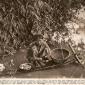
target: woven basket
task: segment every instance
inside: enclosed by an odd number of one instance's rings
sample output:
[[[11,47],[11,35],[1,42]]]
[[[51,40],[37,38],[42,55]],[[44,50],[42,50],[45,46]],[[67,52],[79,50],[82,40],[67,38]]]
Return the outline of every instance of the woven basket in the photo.
[[[60,63],[64,61],[64,60],[68,58],[66,57],[69,57],[69,51],[65,49],[60,49],[56,48],[54,49],[53,49],[51,53],[52,57],[55,61],[56,62]]]

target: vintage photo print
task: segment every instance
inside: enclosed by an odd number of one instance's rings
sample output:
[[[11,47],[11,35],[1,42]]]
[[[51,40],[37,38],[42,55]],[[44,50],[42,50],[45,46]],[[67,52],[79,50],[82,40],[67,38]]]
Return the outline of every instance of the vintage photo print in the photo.
[[[83,0],[0,0],[0,79],[5,78],[17,78],[15,79],[21,78],[25,79],[25,78],[29,79],[33,78],[36,79],[40,79],[44,78],[50,79],[55,78],[55,79],[59,78],[63,79],[64,78],[70,78],[68,79],[77,78],[85,78],[85,1]]]

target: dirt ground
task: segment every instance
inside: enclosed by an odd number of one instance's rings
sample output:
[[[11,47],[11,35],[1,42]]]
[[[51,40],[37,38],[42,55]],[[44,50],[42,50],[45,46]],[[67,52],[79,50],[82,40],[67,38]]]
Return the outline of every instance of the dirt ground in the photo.
[[[0,77],[2,78],[11,78],[9,77],[18,78],[85,78],[85,69],[80,66],[81,65],[73,64],[69,64],[69,65],[58,67],[57,67],[53,69],[38,71],[23,73],[18,73],[12,76],[6,75]]]
[[[62,77],[71,78],[84,78],[85,76],[85,68],[84,70],[81,66],[73,65],[67,65],[69,66],[65,66],[61,67],[63,66],[59,67],[58,67],[54,69],[52,69],[41,71],[32,72],[24,74],[25,73],[16,75],[13,77],[22,78],[64,78]]]

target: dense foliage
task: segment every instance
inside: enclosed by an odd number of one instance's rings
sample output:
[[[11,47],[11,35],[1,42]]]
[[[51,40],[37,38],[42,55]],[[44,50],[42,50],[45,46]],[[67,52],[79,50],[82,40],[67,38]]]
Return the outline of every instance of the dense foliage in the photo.
[[[32,42],[32,38],[34,34],[41,34],[43,35],[47,30],[47,33],[51,33],[55,31],[59,31],[60,32],[69,30],[63,25],[74,16],[75,12],[82,7],[81,6],[81,5],[85,5],[85,1],[83,0],[0,0],[0,41],[1,49],[10,50],[8,51],[13,51],[13,50],[18,48],[23,45],[28,45]],[[76,11],[72,11],[75,10],[77,10]]]

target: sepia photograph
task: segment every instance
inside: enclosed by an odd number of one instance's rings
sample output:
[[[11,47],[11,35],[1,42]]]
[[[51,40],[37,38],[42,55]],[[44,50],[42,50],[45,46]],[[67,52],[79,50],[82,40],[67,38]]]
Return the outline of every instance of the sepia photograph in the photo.
[[[49,78],[49,79],[53,78],[57,79],[58,78],[64,79],[62,78],[68,78],[72,79],[73,78],[85,78],[85,0],[0,0],[0,79],[5,78],[21,78],[25,79],[26,78],[28,79],[33,78],[37,79],[44,78]]]

